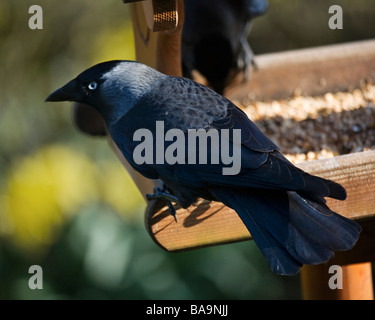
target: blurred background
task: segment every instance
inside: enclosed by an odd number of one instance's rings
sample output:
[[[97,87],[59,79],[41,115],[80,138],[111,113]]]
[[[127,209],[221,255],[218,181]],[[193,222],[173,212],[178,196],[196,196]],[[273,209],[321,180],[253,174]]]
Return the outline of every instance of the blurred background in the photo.
[[[254,243],[249,241],[181,253],[167,253],[155,245],[149,237],[143,225],[144,200],[104,138],[96,138],[82,134],[73,126],[71,118],[72,108],[68,103],[45,104],[44,100],[48,94],[93,64],[106,60],[135,58],[129,8],[119,0],[96,1],[84,0],[49,1],[1,0],[0,5],[0,57],[1,61],[0,94],[0,299],[255,299],[300,299],[299,276],[282,277],[272,274]],[[375,8],[373,0],[318,0],[270,0],[270,9],[265,15],[255,20],[249,40],[255,54],[373,38],[375,34]],[[328,7],[334,4],[341,5],[344,12],[344,30],[330,30],[328,26]],[[43,30],[29,30],[29,6],[36,4],[43,8]],[[30,265],[36,265],[43,267],[43,290],[31,290],[28,285]]]

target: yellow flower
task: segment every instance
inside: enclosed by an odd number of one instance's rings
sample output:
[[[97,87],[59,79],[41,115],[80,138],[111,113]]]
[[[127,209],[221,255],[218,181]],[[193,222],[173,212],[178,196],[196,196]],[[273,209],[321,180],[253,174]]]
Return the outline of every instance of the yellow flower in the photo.
[[[144,209],[144,201],[140,193],[136,188],[129,175],[117,159],[113,160],[106,160],[96,163],[80,152],[66,146],[58,145],[53,145],[45,147],[15,163],[9,170],[4,188],[0,194],[0,234],[9,236],[12,241],[19,246],[26,249],[40,249],[50,244],[58,235],[60,228],[68,218],[79,211],[82,206],[102,203],[106,203],[123,216],[135,213],[140,215],[140,209]]]
[[[33,248],[50,243],[54,238],[58,229],[67,217],[77,211],[82,204],[89,201],[94,201],[97,197],[98,193],[96,181],[96,171],[94,165],[89,159],[73,150],[62,146],[48,146],[14,164],[10,170],[1,200],[3,232],[10,233],[13,241],[22,247]]]

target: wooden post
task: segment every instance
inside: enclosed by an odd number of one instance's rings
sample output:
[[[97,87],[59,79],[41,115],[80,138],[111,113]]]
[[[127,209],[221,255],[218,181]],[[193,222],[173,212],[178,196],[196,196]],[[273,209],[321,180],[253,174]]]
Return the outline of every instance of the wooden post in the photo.
[[[338,288],[330,288],[329,283],[330,277],[341,276],[340,274],[329,273],[329,269],[331,265],[325,264],[314,266],[304,266],[301,271],[301,276],[302,298],[308,300],[373,300],[374,297],[371,264],[369,261],[364,263],[361,263],[342,266],[342,289]]]
[[[157,28],[158,32],[154,32],[147,26],[151,24],[146,21],[151,19],[144,16],[152,14],[150,7],[150,5],[146,5],[142,2],[130,3],[133,25],[136,54],[136,60],[152,67],[166,74],[177,76],[182,76],[181,61],[181,35],[184,18],[184,11],[183,0],[167,0],[170,2],[175,2],[177,6],[177,23],[176,28],[168,30],[161,31]]]
[[[184,11],[183,0],[148,0],[145,1],[130,3],[133,27],[136,55],[136,61],[143,63],[158,70],[163,73],[175,76],[182,76],[181,59],[181,35],[184,18]],[[145,178],[131,167],[121,152],[111,139],[109,142],[120,161],[130,174],[144,198],[146,194],[153,193],[153,187],[160,182]],[[153,9],[154,7],[159,8],[165,5],[171,7],[175,7],[178,12],[171,16],[176,19],[176,25],[174,29],[171,22],[168,23],[158,20],[158,12]],[[155,20],[153,23],[151,15],[155,14]],[[149,29],[153,26],[157,32]]]

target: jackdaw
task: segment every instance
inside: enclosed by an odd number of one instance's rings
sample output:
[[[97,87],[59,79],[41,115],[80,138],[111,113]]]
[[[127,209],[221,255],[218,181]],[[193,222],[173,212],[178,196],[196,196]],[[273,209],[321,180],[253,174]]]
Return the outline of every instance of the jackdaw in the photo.
[[[357,223],[329,210],[324,197],[342,200],[346,199],[346,190],[338,183],[308,174],[296,167],[281,154],[278,147],[258,129],[254,123],[238,108],[228,100],[212,90],[189,79],[165,75],[143,64],[132,61],[108,61],[91,67],[49,96],[45,101],[76,101],[93,106],[103,117],[112,138],[133,168],[149,179],[161,179],[166,186],[165,190],[159,190],[154,196],[169,201],[176,201],[181,207],[186,208],[195,203],[198,198],[219,201],[234,209],[248,229],[273,271],[278,274],[296,274],[303,264],[319,264],[331,259],[335,251],[352,249],[358,238],[362,228]],[[231,132],[215,146],[207,145],[207,150],[189,150],[179,162],[171,164],[163,159],[157,159],[157,153],[164,152],[178,140],[183,141],[186,148],[190,148],[188,134],[193,130]],[[221,152],[226,143],[231,151],[240,148],[240,169],[238,173],[230,175],[223,174],[223,170],[228,164],[223,158],[214,158],[214,153]],[[162,124],[167,137],[161,146],[153,143],[144,146],[144,153],[151,153],[151,158],[142,163],[134,157],[136,149],[146,141],[147,132],[155,137],[157,123]],[[206,153],[212,161],[200,162],[199,152]],[[234,140],[234,130],[240,131],[240,142]],[[191,154],[196,154],[196,158],[189,162]],[[142,141],[139,132],[144,133]]]
[[[268,4],[266,0],[218,0],[214,1],[210,0],[189,0],[184,1],[185,13],[185,18],[182,35],[182,65],[184,77],[193,78],[192,70],[197,70],[205,77],[209,85],[218,93],[223,94],[225,88],[238,73],[244,72],[244,79],[249,77],[251,65],[255,65],[253,52],[248,42],[248,38],[254,18],[263,14],[268,10]]]

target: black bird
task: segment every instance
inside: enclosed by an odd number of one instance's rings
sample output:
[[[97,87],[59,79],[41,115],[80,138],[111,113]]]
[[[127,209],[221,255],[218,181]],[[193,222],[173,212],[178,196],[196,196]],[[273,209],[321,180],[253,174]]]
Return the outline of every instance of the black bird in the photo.
[[[168,201],[175,200],[185,209],[199,198],[220,201],[236,211],[250,232],[274,272],[281,274],[295,274],[303,264],[318,264],[329,260],[336,250],[350,250],[358,239],[361,229],[357,223],[331,211],[326,204],[324,196],[342,200],[346,198],[346,190],[335,182],[311,175],[295,167],[281,154],[278,147],[262,133],[248,117],[230,101],[206,87],[188,79],[168,76],[140,63],[129,61],[108,61],[92,67],[50,95],[45,101],[75,101],[91,105],[100,112],[106,122],[110,135],[131,165],[148,179],[161,179],[165,184],[166,190],[158,192],[154,195]],[[221,138],[220,143],[201,151],[212,158],[217,150],[223,151],[226,142],[231,150],[240,149],[240,171],[230,175],[222,175],[227,163],[222,159],[205,164],[198,161],[194,164],[186,160],[193,152],[187,152],[181,162],[172,164],[156,160],[157,152],[164,151],[180,138],[185,138],[185,147],[191,146],[188,136],[192,129],[215,130],[232,132],[227,138]],[[141,129],[156,135],[157,122],[163,124],[165,132],[181,132],[182,136],[166,139],[164,149],[153,140],[147,145],[145,136],[142,142],[135,134]],[[135,157],[136,148],[142,143],[151,151],[151,162],[140,164]],[[235,128],[241,131],[240,141],[235,140]]]
[[[207,80],[209,85],[217,92],[222,94],[225,88],[233,77],[240,72],[244,72],[245,80],[249,75],[251,65],[255,66],[253,53],[247,39],[254,18],[265,13],[268,7],[267,0],[218,0],[214,1],[208,0],[189,0],[184,2],[185,12],[185,18],[182,36],[182,65],[184,77],[193,78],[192,72],[194,69],[200,72]]]

